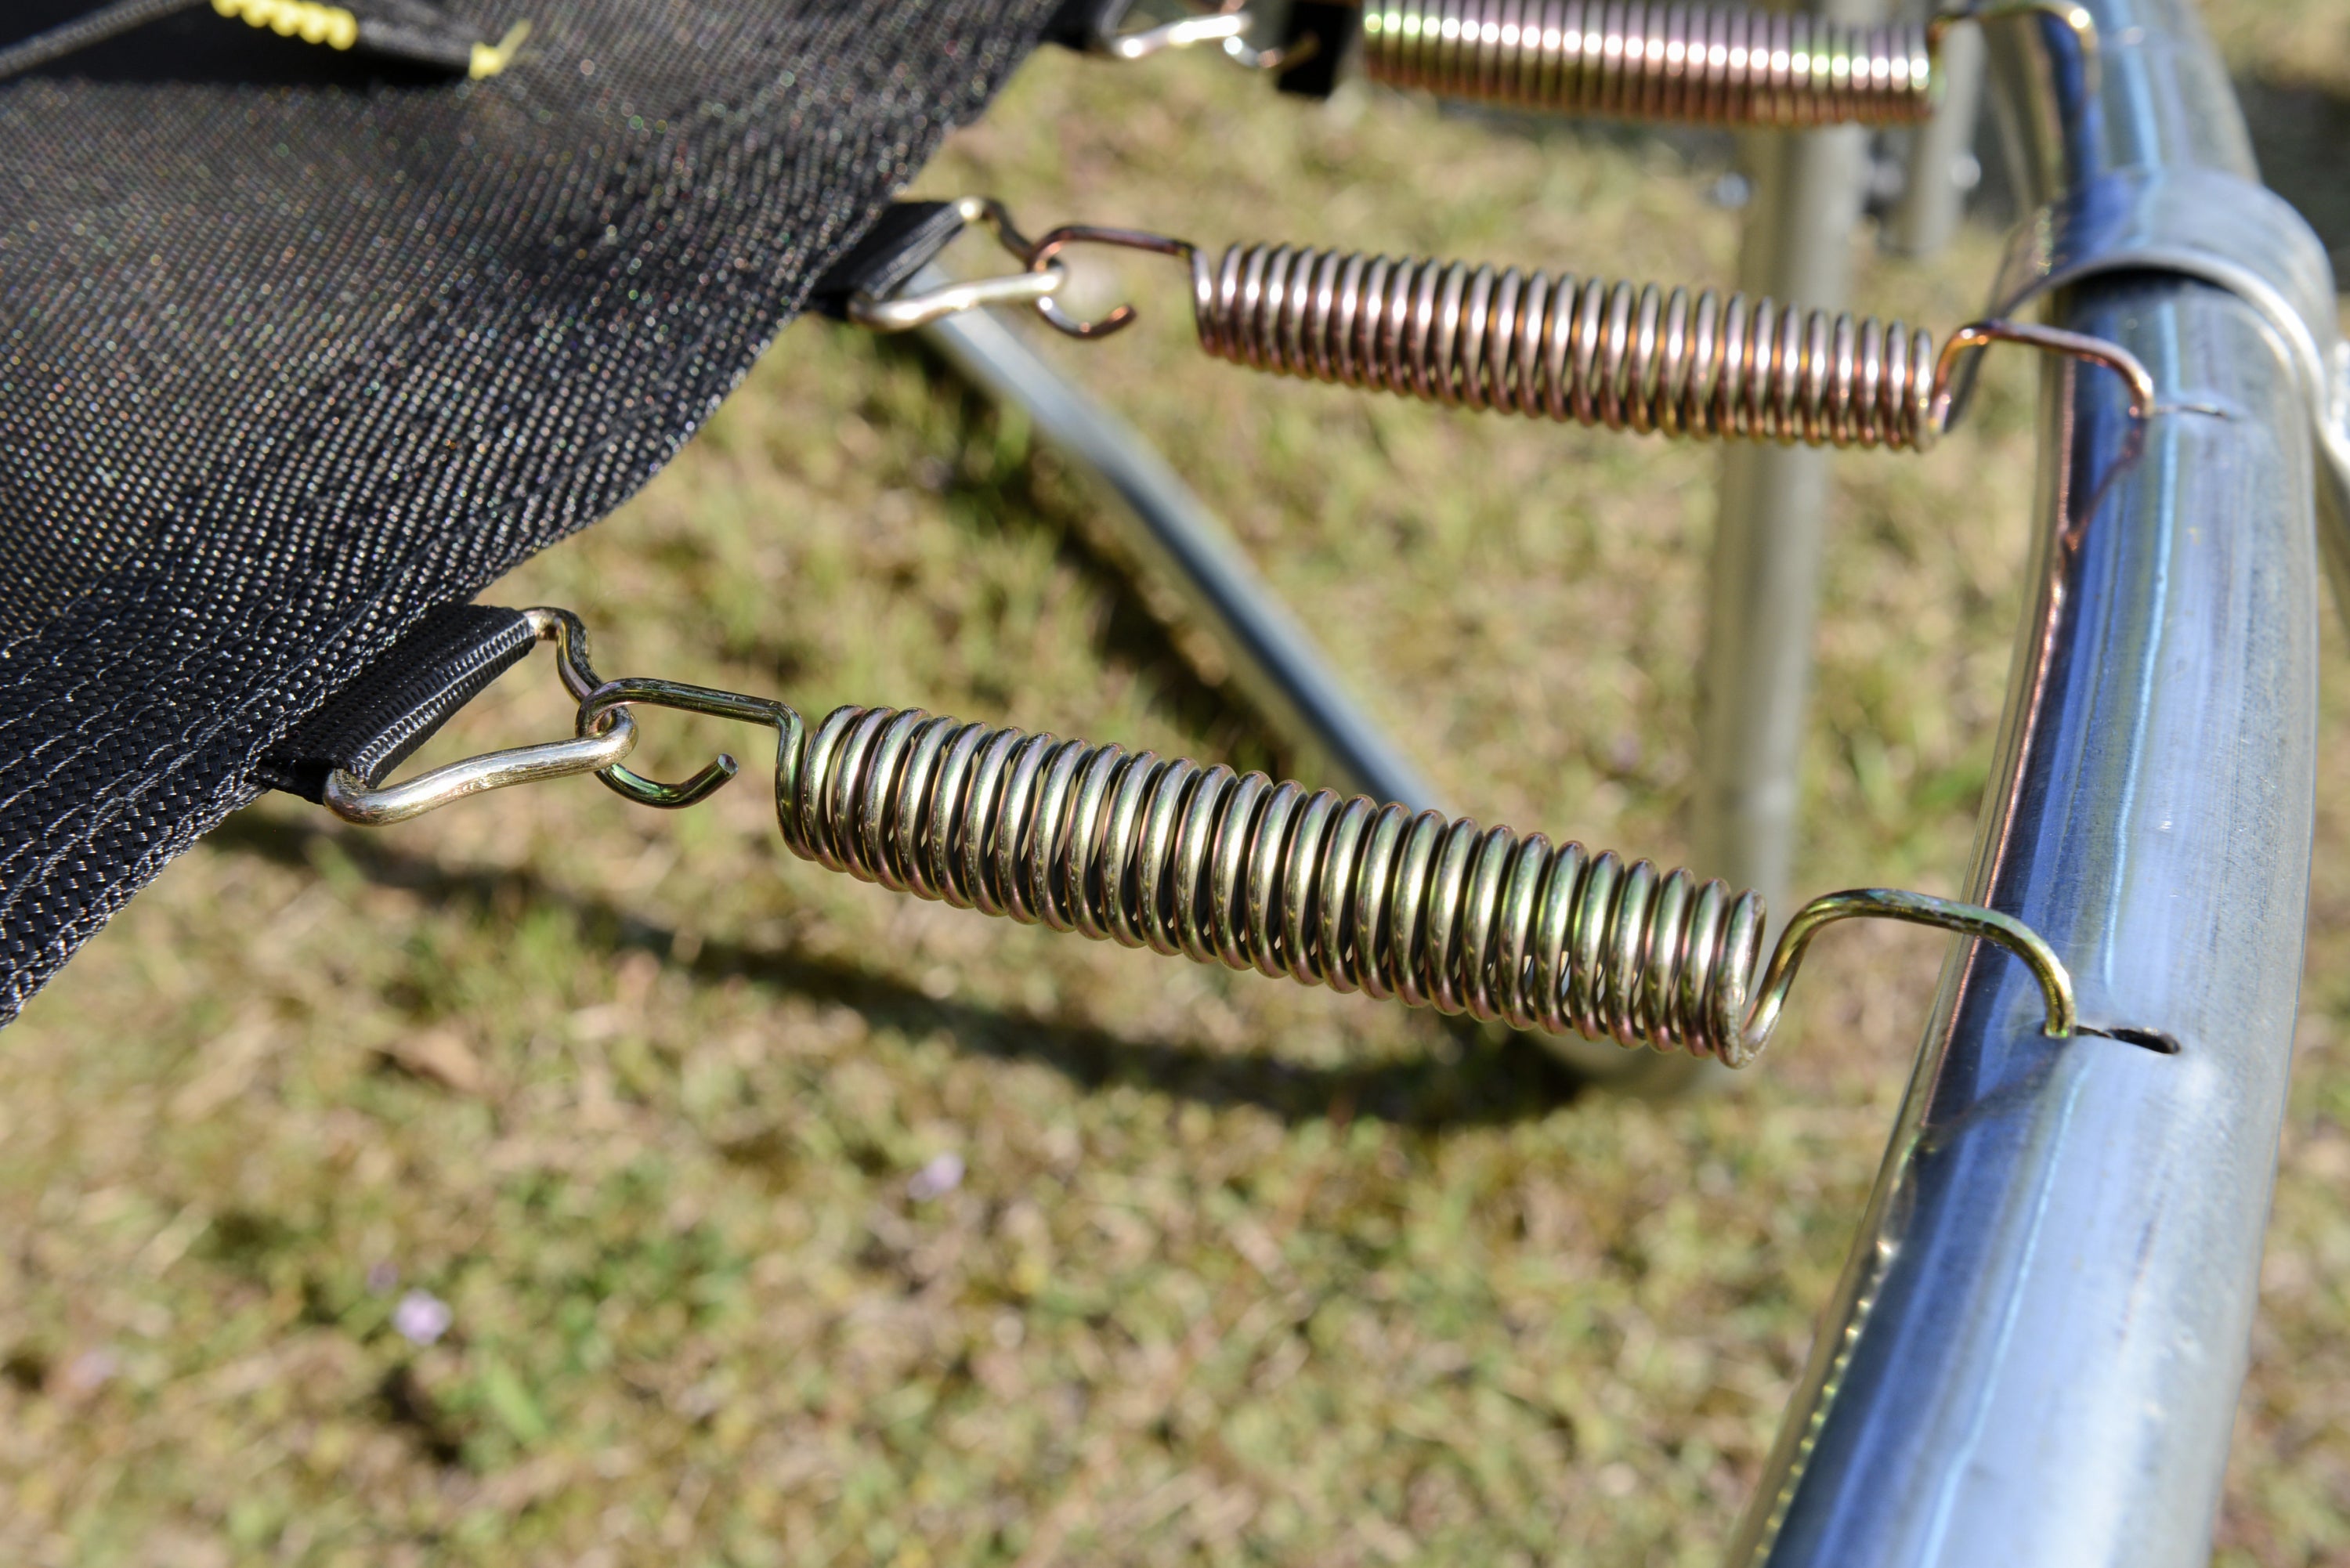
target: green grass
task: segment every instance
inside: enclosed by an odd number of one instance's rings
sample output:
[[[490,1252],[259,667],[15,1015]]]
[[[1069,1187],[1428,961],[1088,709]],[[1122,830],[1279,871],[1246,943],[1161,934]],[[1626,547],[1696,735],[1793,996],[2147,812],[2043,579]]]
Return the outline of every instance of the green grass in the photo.
[[[490,797],[390,832],[352,831],[284,796],[248,810],[172,867],[0,1042],[0,1558],[21,1563],[1709,1563],[1754,1479],[1880,1154],[1943,946],[1917,931],[1839,929],[1804,976],[1788,1037],[1731,1092],[1663,1105],[1585,1093],[1534,1051],[1462,1044],[1425,1018],[903,902],[791,860],[755,783],[681,815],[641,813],[584,781]],[[1660,857],[1684,854],[1713,454],[1701,449],[1450,415],[1203,364],[1164,273],[1141,263],[1121,277],[1152,314],[1115,347],[1047,348],[1160,443],[1462,810]],[[814,323],[793,327],[701,440],[623,513],[487,596],[576,607],[598,633],[600,665],[831,703],[874,700],[1254,763],[1278,760],[1204,659],[1087,546],[1090,498],[1051,458],[907,349]],[[1043,58],[924,184],[1003,191],[1033,223],[1079,215],[1231,239],[1295,235],[1667,276],[1727,276],[1736,229],[1675,154],[1642,138],[1492,124],[1359,95],[1314,113],[1199,59],[1127,72]],[[1957,889],[2019,612],[2031,452],[2027,377],[2008,365],[1964,434],[1922,462],[1858,454],[1839,464],[1799,882]],[[2317,874],[2301,1044],[2250,1386],[2228,1484],[2221,1560],[2271,1565],[2350,1561],[2350,1235],[2338,1196],[2350,1174],[2350,716],[2330,624]],[[1945,327],[1974,306],[1996,242],[1978,233],[1931,267],[1863,265],[1869,306]],[[554,732],[566,708],[536,664],[464,715],[433,756]],[[2350,38],[2236,10],[2225,36],[2254,67]],[[647,751],[675,772],[740,735],[649,714]],[[391,1326],[411,1288],[450,1304],[449,1334],[418,1348]],[[967,1175],[930,1199],[909,1181],[948,1152]]]

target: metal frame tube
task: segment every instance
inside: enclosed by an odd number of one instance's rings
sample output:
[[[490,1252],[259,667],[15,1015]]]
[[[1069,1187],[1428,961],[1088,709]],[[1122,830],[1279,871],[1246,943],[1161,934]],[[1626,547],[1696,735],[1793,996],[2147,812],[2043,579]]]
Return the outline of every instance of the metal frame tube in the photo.
[[[1805,733],[1831,452],[1813,446],[1728,442],[1721,453],[1700,701],[1693,864],[1699,872],[1761,891],[1779,920],[1790,908],[1790,878],[1800,805],[1800,763]],[[1741,254],[1739,286],[1746,294],[1833,310],[1843,307],[1850,290],[1851,237],[1864,207],[1869,132],[1857,125],[1799,131],[1749,132],[1742,148],[1755,182]],[[1815,0],[1795,7],[1855,24],[1882,20],[1884,0]]]
[[[1772,913],[1773,932],[1793,908],[1791,877],[1800,818],[1802,755],[1806,734],[1831,452],[1819,447],[1738,441],[1726,444],[1720,460],[1716,531],[1711,556],[1707,629],[1700,683],[1692,862],[1700,874],[1761,891]],[[1870,133],[1856,124],[1807,130],[1748,132],[1741,149],[1754,182],[1740,256],[1739,286],[1746,294],[1831,309],[1842,308],[1850,292],[1851,236],[1864,212]],[[1647,1088],[1655,1094],[1726,1082],[1729,1075],[1715,1064],[1679,1057],[1653,1067]],[[1882,20],[1885,0],[1814,0],[1794,7],[1856,24]]]
[[[2292,346],[2257,300],[2179,272],[2099,270],[2092,254],[2053,305],[2057,322],[2121,342],[2154,369],[2166,410],[2134,431],[2116,381],[2071,366],[2046,373],[2033,594],[1967,896],[2024,919],[2072,967],[2089,1023],[2164,1032],[2184,1046],[2170,1057],[2092,1036],[2043,1041],[2028,980],[1970,943],[1954,952],[1884,1168],[1807,1374],[1730,1559],[1781,1565],[1974,1563],[2159,1566],[2206,1558],[2247,1350],[2295,1014],[2314,819],[2317,579],[2310,392]],[[2117,172],[2182,166],[2249,181],[2241,123],[2200,26],[2178,0],[2090,0],[2101,40],[2096,92],[2062,40],[2034,22],[1997,24],[1988,39],[2030,192],[2054,202]]]
[[[1247,559],[1224,526],[1139,434],[1048,367],[1001,324],[978,312],[943,317],[921,328],[920,335],[967,380],[998,401],[1021,409],[1045,441],[1078,463],[1123,504],[1105,514],[1122,549],[1181,596],[1189,613],[1231,659],[1238,683],[1284,739],[1327,762],[1348,785],[1378,798],[1422,807],[1435,804],[1436,791],[1360,706],[1323,654]],[[927,268],[912,286],[924,291],[946,283],[945,275]]]
[[[1940,253],[1954,238],[1963,220],[1969,186],[1960,184],[1960,169],[1974,147],[1983,76],[1983,43],[1978,28],[1959,26],[1942,36],[1937,70],[1941,90],[1931,119],[1908,135],[1903,187],[1885,226],[1885,248],[1906,256],[1922,259]],[[1913,14],[1929,8],[1915,5]]]

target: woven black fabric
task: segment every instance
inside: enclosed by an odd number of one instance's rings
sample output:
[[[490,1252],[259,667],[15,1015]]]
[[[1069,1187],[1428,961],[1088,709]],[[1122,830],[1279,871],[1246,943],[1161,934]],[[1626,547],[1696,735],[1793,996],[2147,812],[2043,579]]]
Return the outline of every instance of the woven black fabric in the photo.
[[[256,759],[432,607],[463,599],[536,549],[609,512],[679,447],[948,129],[977,114],[1034,39],[1049,0],[453,0],[448,12],[490,36],[526,15],[532,41],[504,74],[482,82],[368,78],[354,52],[319,86],[315,48],[190,13],[0,85],[0,1020],[169,858],[256,792]],[[0,16],[0,45],[58,19],[56,0]]]

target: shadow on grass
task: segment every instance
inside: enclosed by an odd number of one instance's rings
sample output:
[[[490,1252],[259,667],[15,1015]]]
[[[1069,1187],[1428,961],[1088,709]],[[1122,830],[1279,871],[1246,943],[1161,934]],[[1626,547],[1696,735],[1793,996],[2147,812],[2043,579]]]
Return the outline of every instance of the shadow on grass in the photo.
[[[741,979],[784,992],[851,1007],[872,1024],[914,1036],[942,1033],[972,1055],[1043,1064],[1087,1091],[1130,1085],[1216,1106],[1252,1106],[1292,1124],[1366,1116],[1423,1132],[1537,1118],[1574,1100],[1586,1085],[1533,1040],[1466,1027],[1450,1031],[1458,1049],[1357,1067],[1305,1066],[1261,1051],[1231,1053],[1187,1044],[1129,1038],[1097,1027],[931,996],[891,978],[853,964],[711,937],[681,957],[675,933],[604,899],[570,893],[529,872],[451,868],[361,836],[277,820],[249,810],[234,815],[206,839],[213,847],[306,870],[327,839],[369,881],[479,919],[500,919],[517,904],[563,909],[573,919],[582,943],[615,955],[639,950],[702,982]]]

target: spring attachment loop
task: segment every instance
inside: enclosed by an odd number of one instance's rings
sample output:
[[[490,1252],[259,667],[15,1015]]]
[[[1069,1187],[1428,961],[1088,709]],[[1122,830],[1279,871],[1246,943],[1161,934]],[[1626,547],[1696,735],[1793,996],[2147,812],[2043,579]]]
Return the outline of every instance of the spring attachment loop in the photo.
[[[1999,320],[1963,326],[1938,351],[1930,334],[1895,323],[1685,290],[1447,263],[1281,246],[1231,246],[1218,264],[1191,253],[1196,327],[1207,353],[1263,370],[1480,410],[1641,432],[1926,451],[1954,420],[1964,387],[1960,376],[1971,354],[1997,340],[2019,343],[2105,365],[2129,380],[2137,418],[2154,409],[2152,377],[2118,345],[2058,329]]]
[[[1539,1031],[1749,1063],[1769,1040],[1806,945],[1822,927],[1852,917],[1892,918],[1980,936],[2022,957],[2041,986],[2049,1037],[2069,1036],[2077,1025],[2068,972],[2044,941],[2012,916],[1922,895],[1867,888],[1815,898],[1791,923],[1758,978],[1765,913],[1760,895],[1568,844],[1234,770],[906,711],[839,707],[812,732],[784,704],[661,680],[624,680],[598,685],[578,706],[583,735],[643,702],[773,725],[777,736],[775,801],[781,834],[795,856],[899,892],[1119,944]],[[601,776],[623,795],[663,805],[702,797],[733,774],[730,758],[677,787],[612,771]]]
[[[1092,340],[1123,330],[1138,315],[1127,303],[1093,320],[1075,317],[1057,300],[1068,248],[1093,244],[1170,257],[1189,270],[1198,341],[1208,354],[1255,369],[1458,406],[1641,432],[1925,451],[1950,426],[1963,400],[1971,356],[1996,341],[2022,344],[2108,368],[2130,383],[2134,418],[2155,411],[2155,383],[2142,363],[2117,344],[2060,329],[1996,319],[1965,324],[1938,348],[1930,333],[1895,323],[1700,292],[1479,265],[1279,245],[1230,246],[1217,262],[1187,240],[1144,231],[1075,223],[1027,241],[999,202],[969,196],[953,205],[967,219],[984,219],[1026,271],[881,299],[858,295],[849,317],[881,330],[899,330],[983,304],[1026,303],[1066,336]]]
[[[1454,99],[1538,111],[1642,120],[1789,129],[1843,123],[1898,126],[1929,119],[1936,100],[1935,67],[1941,36],[1957,23],[2029,13],[2054,18],[2070,31],[2085,69],[2095,72],[2095,22],[2085,8],[2068,0],[1995,0],[1939,16],[1928,23],[1859,27],[1814,16],[1723,5],[1664,4],[1659,0],[1365,0],[1362,26],[1364,68],[1374,80]]]
[[[1136,29],[1122,26],[1126,5],[1119,4],[1102,8],[1087,27],[1083,42],[1087,53],[1100,58],[1128,63],[1141,62],[1165,51],[1212,45],[1231,62],[1249,70],[1276,72],[1300,65],[1314,54],[1317,42],[1310,37],[1287,47],[1252,47],[1246,37],[1255,20],[1239,0],[1222,0],[1216,5],[1201,6],[1194,14]]]

